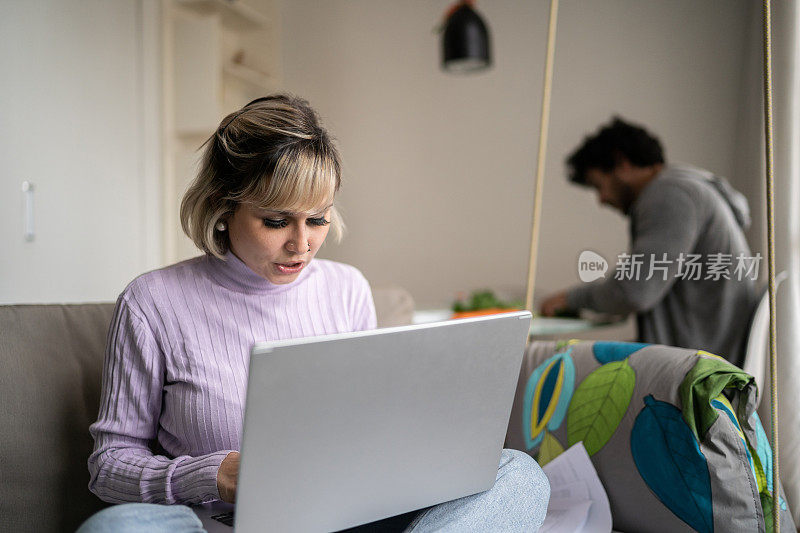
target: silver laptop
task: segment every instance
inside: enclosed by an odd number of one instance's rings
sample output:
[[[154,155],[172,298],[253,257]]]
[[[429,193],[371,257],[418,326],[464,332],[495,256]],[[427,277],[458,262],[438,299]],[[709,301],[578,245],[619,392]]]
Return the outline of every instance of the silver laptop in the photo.
[[[234,518],[236,531],[336,531],[491,489],[495,480],[531,318],[527,311],[450,321],[257,344],[252,348],[242,442],[242,457]],[[226,530],[219,515],[234,506],[219,504],[196,510],[209,532]]]

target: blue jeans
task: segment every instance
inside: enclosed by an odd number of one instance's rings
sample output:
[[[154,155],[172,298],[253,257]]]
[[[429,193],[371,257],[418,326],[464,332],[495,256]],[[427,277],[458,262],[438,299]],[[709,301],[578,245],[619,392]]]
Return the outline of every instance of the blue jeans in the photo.
[[[407,533],[500,531],[505,532],[535,532],[544,521],[550,494],[549,482],[539,466],[531,457],[520,451],[505,449],[502,453],[495,484],[492,488],[484,492],[443,503],[422,511],[406,529]],[[205,531],[199,519],[189,507],[181,505],[166,505],[134,503],[114,506],[99,512],[88,519],[79,529],[77,533],[201,533]]]

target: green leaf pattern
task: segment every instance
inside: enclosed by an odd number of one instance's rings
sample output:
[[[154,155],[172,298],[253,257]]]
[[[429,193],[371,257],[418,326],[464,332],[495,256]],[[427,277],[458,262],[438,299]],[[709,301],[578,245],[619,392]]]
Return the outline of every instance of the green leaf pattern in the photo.
[[[773,499],[771,495],[767,493],[760,493],[760,498],[764,516],[765,522],[765,529],[766,533],[774,533],[773,505]]]
[[[582,440],[587,452],[590,456],[598,452],[608,441],[616,430],[629,406],[633,393],[635,382],[635,373],[626,360],[605,364],[588,375],[575,391],[567,416],[567,438],[569,447]]]
[[[552,434],[546,431],[537,456],[537,461],[540,466],[543,466],[564,452],[564,448]]]

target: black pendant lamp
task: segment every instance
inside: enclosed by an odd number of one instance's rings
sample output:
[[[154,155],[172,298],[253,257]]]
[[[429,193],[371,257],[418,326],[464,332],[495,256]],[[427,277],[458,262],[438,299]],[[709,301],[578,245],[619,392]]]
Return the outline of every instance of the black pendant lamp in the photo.
[[[442,42],[442,69],[451,72],[473,72],[483,70],[491,66],[491,51],[488,27],[480,16],[472,7],[472,1],[464,0],[453,6],[446,18],[444,26]]]

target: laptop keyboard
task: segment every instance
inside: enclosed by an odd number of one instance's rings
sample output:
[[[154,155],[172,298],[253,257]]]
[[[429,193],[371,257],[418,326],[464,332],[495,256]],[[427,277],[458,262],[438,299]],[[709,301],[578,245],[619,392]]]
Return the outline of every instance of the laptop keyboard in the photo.
[[[211,516],[211,518],[231,527],[234,525],[234,511],[222,513],[215,515]]]
[[[342,530],[338,533],[367,533],[378,532],[383,533],[404,532],[422,510],[417,510],[410,512],[354,527]],[[211,518],[233,528],[234,522],[234,511],[212,515]]]

